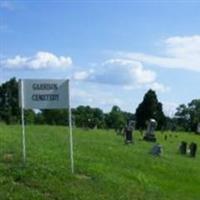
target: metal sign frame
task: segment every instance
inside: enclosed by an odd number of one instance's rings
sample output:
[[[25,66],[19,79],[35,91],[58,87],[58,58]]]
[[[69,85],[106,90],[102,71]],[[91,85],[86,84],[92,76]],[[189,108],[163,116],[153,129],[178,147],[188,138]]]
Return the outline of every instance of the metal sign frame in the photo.
[[[24,116],[24,110],[27,108],[23,105],[25,105],[24,83],[25,83],[23,79],[20,79],[19,82],[19,92],[20,90],[19,101],[20,105],[19,105],[21,108],[21,116],[22,134],[22,155],[23,163],[26,164],[26,140]],[[73,133],[72,129],[71,108],[70,101],[71,103],[70,92],[70,85],[69,80],[63,80],[68,82],[68,106],[66,106],[66,109],[68,109],[69,132],[70,148],[70,153],[71,169],[72,175],[74,172],[74,163],[73,146]],[[37,79],[34,81],[42,81],[42,79]],[[56,80],[51,79],[52,82]],[[28,80],[27,78],[26,80]],[[29,80],[31,80],[30,78]]]

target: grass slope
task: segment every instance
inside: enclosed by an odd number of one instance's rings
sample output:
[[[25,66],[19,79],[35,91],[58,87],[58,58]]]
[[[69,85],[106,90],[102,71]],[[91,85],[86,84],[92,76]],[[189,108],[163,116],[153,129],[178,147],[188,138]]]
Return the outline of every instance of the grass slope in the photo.
[[[177,148],[182,139],[188,142],[195,141],[200,147],[200,137],[195,135],[183,133],[176,133],[178,137],[168,137],[168,141],[164,141],[164,137],[161,133],[157,133],[158,141],[163,145],[164,151],[164,155],[159,158],[153,157],[148,153],[153,144],[142,141],[140,141],[140,134],[136,132],[135,135],[136,140],[134,145],[124,145],[121,136],[116,136],[113,131],[95,130],[84,130],[78,129],[74,130],[74,139],[75,175],[71,175],[70,171],[68,130],[64,127],[52,126],[26,126],[27,152],[27,163],[25,168],[21,163],[21,130],[20,126],[8,126],[0,124],[0,200],[103,200],[179,200],[200,200],[200,156],[194,159],[186,156],[182,156],[177,153]]]

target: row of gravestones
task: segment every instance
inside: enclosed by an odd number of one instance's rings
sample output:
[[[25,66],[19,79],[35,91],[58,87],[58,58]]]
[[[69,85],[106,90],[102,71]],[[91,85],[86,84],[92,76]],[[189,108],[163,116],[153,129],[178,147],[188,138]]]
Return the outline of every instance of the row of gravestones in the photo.
[[[157,124],[156,120],[154,119],[150,119],[147,123],[147,129],[143,138],[143,140],[152,142],[156,142],[155,131]],[[195,157],[196,156],[197,148],[197,144],[193,142],[190,144],[188,148],[187,147],[187,143],[183,141],[180,146],[179,149],[180,154],[182,154],[183,155],[188,153],[191,157]],[[129,121],[129,122],[125,128],[124,130],[125,140],[125,144],[128,144],[133,142],[132,133],[135,128],[135,121]],[[160,155],[162,152],[162,145],[157,144],[155,145],[154,145],[150,153],[154,155]],[[197,129],[197,133],[199,128],[199,133],[200,131],[200,124],[199,122]]]
[[[193,142],[188,145],[187,142],[183,141],[182,141],[179,147],[179,150],[180,154],[184,155],[189,154],[189,156],[194,157],[196,156],[197,148],[197,144]]]
[[[183,155],[189,155],[189,156],[194,158],[196,156],[197,148],[197,144],[193,142],[189,144],[189,145],[188,147],[187,142],[183,141],[182,141],[179,147],[179,153]],[[156,156],[160,156],[162,154],[163,150],[162,145],[158,144],[154,145],[150,152],[152,155]]]
[[[147,123],[147,129],[145,134],[143,138],[143,139],[147,141],[156,142],[155,131],[157,124],[156,120],[154,119],[150,119]],[[132,143],[133,139],[132,137],[132,133],[135,128],[135,121],[129,121],[129,122],[125,127],[124,129],[125,141],[126,144],[131,143]]]

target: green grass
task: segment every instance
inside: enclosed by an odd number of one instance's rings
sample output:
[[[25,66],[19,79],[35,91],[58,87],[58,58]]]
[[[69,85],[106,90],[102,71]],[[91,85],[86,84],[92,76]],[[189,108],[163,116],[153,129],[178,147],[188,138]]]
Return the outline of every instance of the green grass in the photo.
[[[155,158],[148,153],[153,144],[145,142],[140,140],[141,136],[137,131],[135,134],[135,144],[131,145],[124,145],[123,140],[121,136],[116,136],[113,131],[97,130],[90,130],[74,129],[74,136],[75,176],[70,173],[69,144],[69,137],[67,128],[56,126],[26,126],[27,152],[27,161],[26,166],[23,166],[21,160],[21,126],[8,126],[1,124],[0,127],[0,200],[103,200],[180,200],[200,200],[200,157],[199,153],[195,159],[187,156],[182,156],[177,153],[178,146],[183,139],[189,142],[196,141],[200,147],[200,136],[184,133],[176,133],[177,138],[173,136],[164,141],[164,135],[157,133],[158,142],[163,145],[164,152],[163,156]]]

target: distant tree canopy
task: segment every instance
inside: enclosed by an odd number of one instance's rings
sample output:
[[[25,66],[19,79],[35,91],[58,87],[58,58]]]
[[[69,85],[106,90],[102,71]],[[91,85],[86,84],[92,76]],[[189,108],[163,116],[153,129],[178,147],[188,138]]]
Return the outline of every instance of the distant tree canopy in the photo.
[[[126,120],[125,116],[121,110],[118,106],[113,106],[111,111],[110,113],[106,115],[105,122],[106,122],[106,126],[114,129],[119,129],[119,128],[124,126],[126,124]]]
[[[158,100],[156,94],[153,90],[149,90],[144,96],[143,101],[138,105],[135,115],[131,113],[122,111],[118,106],[114,105],[109,113],[104,113],[101,109],[97,108],[93,108],[89,106],[82,106],[82,105],[72,109],[72,118],[73,124],[77,127],[97,128],[118,129],[122,127],[130,120],[136,120],[136,128],[141,129],[146,128],[146,121],[151,118],[155,118],[158,123],[158,129],[165,128],[169,128],[176,127],[180,130],[191,131],[196,131],[197,125],[200,121],[200,99],[196,99],[187,104],[188,105],[183,104],[178,107],[174,118],[165,117],[162,108],[162,104]],[[20,123],[21,119],[20,110],[18,100],[18,82],[14,77],[8,81],[0,85],[0,121],[7,123],[7,124]],[[38,112],[31,110],[25,110],[25,123],[30,124],[39,124],[60,125],[64,125],[68,124],[68,109],[60,109],[58,110],[41,110]]]
[[[197,125],[200,121],[200,99],[195,99],[186,105],[185,104],[181,104],[177,109],[177,113],[176,111],[175,116],[174,120],[178,127],[186,131],[196,131],[197,127]]]
[[[133,119],[134,117],[133,113],[124,112],[117,106],[113,106],[112,110],[108,113],[104,113],[101,109],[97,108],[92,108],[89,106],[80,106],[72,109],[72,121],[74,125],[78,127],[97,128],[112,128],[116,129],[121,127],[125,125],[129,119]],[[14,77],[8,81],[0,85],[0,121],[6,122],[8,124],[14,123],[18,123],[21,121],[20,110],[18,100],[18,83]],[[68,109],[45,110],[47,109],[38,111],[37,113],[32,110],[25,110],[25,123],[32,124],[39,124],[60,125],[68,125]]]
[[[4,121],[8,124],[15,122],[19,120],[20,112],[18,104],[18,84],[15,78],[13,78],[8,81],[9,82],[3,83],[0,87],[0,120]]]
[[[102,110],[98,108],[92,108],[89,106],[78,106],[77,108],[72,110],[73,118],[73,120],[76,126],[78,127],[99,128],[103,128],[105,126],[104,121],[104,114]]]
[[[142,129],[146,128],[146,121],[150,119],[151,118],[155,118],[158,123],[158,129],[161,129],[165,124],[166,119],[162,109],[162,104],[159,102],[158,102],[156,94],[153,90],[149,90],[144,96],[143,100],[139,105],[136,110],[136,119],[137,123],[136,126],[138,129]]]
[[[20,122],[20,111],[18,99],[18,83],[16,79],[14,78],[13,78],[8,81],[0,85],[0,121],[3,121],[9,124]],[[35,113],[31,110],[25,110],[25,114],[26,122],[29,123],[34,123],[35,119]]]

